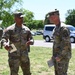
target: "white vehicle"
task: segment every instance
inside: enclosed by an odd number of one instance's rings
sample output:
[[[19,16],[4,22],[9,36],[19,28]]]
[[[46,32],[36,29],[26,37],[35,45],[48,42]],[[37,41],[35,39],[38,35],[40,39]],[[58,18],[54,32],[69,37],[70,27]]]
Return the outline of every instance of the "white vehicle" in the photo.
[[[70,31],[70,39],[73,44],[75,41],[75,27],[71,25],[66,25],[66,26]]]
[[[47,24],[49,25],[45,25],[43,31],[43,38],[44,38],[46,42],[50,42],[52,39],[52,33],[55,26],[54,24]]]
[[[54,24],[49,24],[44,26],[43,34],[43,38],[44,38],[46,42],[51,42],[49,41],[53,40],[52,35],[53,30],[55,26]],[[69,28],[70,32],[70,39],[72,43],[75,42],[75,27],[71,25],[67,25],[63,24],[68,28]]]

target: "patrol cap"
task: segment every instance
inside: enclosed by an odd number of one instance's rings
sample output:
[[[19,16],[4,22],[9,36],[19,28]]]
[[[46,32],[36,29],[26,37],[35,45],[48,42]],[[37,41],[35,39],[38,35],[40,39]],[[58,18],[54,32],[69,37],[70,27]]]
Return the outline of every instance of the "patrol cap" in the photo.
[[[55,10],[48,13],[48,17],[55,14],[59,15],[59,10],[55,9]]]
[[[14,12],[14,16],[17,17],[24,17],[25,15],[24,16],[22,12]]]

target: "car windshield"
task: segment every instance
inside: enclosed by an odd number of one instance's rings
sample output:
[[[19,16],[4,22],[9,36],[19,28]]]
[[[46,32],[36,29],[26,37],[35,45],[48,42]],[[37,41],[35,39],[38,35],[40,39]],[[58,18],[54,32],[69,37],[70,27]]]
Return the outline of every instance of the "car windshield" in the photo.
[[[68,27],[71,31],[75,31],[75,27]]]
[[[49,31],[53,31],[54,27],[46,27],[45,31],[46,30]]]

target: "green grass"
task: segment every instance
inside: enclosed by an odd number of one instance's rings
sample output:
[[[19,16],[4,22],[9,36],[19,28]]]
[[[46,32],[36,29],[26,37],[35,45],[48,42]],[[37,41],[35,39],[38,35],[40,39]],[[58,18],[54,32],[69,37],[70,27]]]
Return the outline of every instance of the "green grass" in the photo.
[[[43,47],[37,47],[31,46],[31,52],[29,54],[30,59],[31,63],[30,61],[31,65],[31,71],[32,75],[54,75],[54,67],[49,68],[47,64],[47,60],[49,60],[51,58],[52,54],[52,49]],[[0,49],[0,75],[9,75],[10,69],[9,71],[8,60],[8,54],[6,50],[4,49]],[[75,63],[74,65],[75,61],[75,49],[73,49],[72,52],[72,58],[71,58],[68,71],[68,75],[75,75]],[[19,75],[23,75],[20,67],[19,74]]]
[[[35,35],[37,36],[33,36],[34,40],[44,40],[43,37],[43,35]]]

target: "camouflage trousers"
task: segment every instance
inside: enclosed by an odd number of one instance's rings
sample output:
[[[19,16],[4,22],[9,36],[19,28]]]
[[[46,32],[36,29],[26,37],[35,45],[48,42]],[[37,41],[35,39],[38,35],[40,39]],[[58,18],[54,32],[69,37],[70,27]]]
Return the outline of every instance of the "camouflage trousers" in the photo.
[[[24,60],[21,60],[21,58],[13,57],[9,57],[9,61],[8,59],[10,70],[10,75],[18,75],[19,67],[20,66],[23,72],[23,75],[31,75],[30,70],[30,61],[28,57],[28,61],[25,62]],[[24,57],[23,56],[23,58],[24,58]]]
[[[67,75],[67,72],[69,63],[69,59],[63,60],[65,59],[61,60],[60,62],[57,62],[55,59],[54,62],[55,74],[56,75]]]

